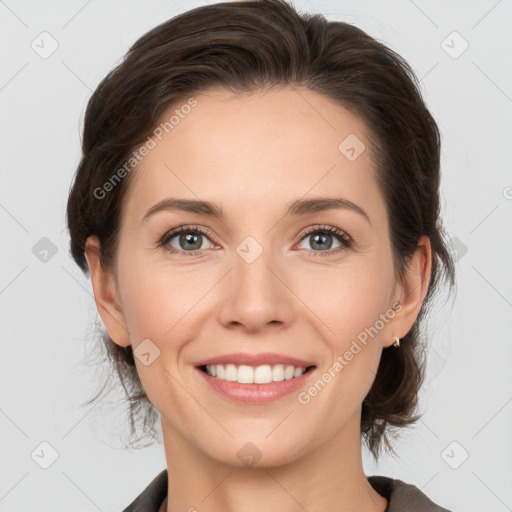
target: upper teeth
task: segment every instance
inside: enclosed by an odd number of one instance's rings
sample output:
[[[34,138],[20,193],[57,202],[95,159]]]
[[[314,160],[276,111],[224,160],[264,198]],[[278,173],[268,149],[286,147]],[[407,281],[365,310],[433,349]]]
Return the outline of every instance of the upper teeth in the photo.
[[[305,368],[288,365],[279,364],[275,365],[265,365],[254,367],[245,365],[225,364],[227,365],[219,364],[215,365],[206,365],[206,370],[208,374],[221,380],[232,381],[236,381],[240,383],[255,383],[260,384],[269,383],[275,381],[289,380],[295,377],[299,377],[305,372]]]

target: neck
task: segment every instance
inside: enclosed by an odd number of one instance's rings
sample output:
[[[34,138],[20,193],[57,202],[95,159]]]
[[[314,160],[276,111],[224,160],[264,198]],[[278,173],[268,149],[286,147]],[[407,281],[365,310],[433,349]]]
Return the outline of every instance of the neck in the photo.
[[[168,496],[162,511],[171,512],[200,510],[204,512],[234,512],[240,510],[247,512],[259,512],[263,510],[285,512],[294,512],[299,508],[310,511],[324,510],[372,512],[384,512],[388,501],[375,491],[366,478],[362,466],[361,445],[358,420],[348,424],[329,442],[308,451],[303,455],[286,464],[263,467],[247,467],[225,463],[209,456],[175,431],[161,418],[168,473]]]

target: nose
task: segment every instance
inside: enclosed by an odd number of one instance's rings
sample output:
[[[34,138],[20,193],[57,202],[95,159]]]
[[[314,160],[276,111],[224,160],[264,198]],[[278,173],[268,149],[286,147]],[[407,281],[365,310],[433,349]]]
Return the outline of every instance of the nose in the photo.
[[[233,267],[221,284],[221,304],[218,310],[219,320],[225,327],[231,328],[235,326],[248,332],[256,332],[271,324],[273,329],[278,326],[282,328],[292,323],[295,317],[297,308],[297,300],[287,283],[290,279],[285,266],[271,250],[265,250],[253,240],[248,240],[246,244],[241,243],[233,257]]]

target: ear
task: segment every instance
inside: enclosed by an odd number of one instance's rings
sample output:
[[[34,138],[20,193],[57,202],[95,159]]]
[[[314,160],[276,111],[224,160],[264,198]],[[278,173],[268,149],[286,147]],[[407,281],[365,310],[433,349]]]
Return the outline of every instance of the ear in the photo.
[[[394,329],[394,335],[392,339],[386,340],[385,347],[389,346],[395,341],[395,337],[403,338],[410,331],[418,315],[427,292],[431,274],[432,262],[431,244],[429,238],[425,235],[420,237],[417,247],[409,262],[403,281],[399,283],[397,295],[397,301],[401,303],[401,308],[394,320],[393,331]]]
[[[110,337],[118,346],[126,346],[130,345],[130,341],[114,277],[111,272],[104,268],[100,259],[100,242],[96,236],[89,236],[86,242],[85,254],[91,278],[96,305],[99,313]]]

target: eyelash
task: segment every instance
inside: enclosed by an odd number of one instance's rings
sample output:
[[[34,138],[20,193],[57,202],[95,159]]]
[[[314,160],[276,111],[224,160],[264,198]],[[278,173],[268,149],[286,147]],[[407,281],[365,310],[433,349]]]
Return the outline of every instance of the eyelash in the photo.
[[[318,251],[308,250],[314,257],[321,256],[332,255],[352,247],[353,241],[346,233],[332,226],[322,225],[317,225],[312,228],[303,234],[299,242],[301,242],[309,236],[318,233],[327,233],[336,235],[342,246],[325,251]],[[158,242],[158,246],[163,248],[171,254],[178,254],[184,257],[191,257],[199,255],[204,250],[185,251],[167,247],[167,243],[176,236],[183,233],[200,233],[208,238],[212,238],[210,232],[199,226],[189,225],[187,226],[182,226],[164,234]]]

